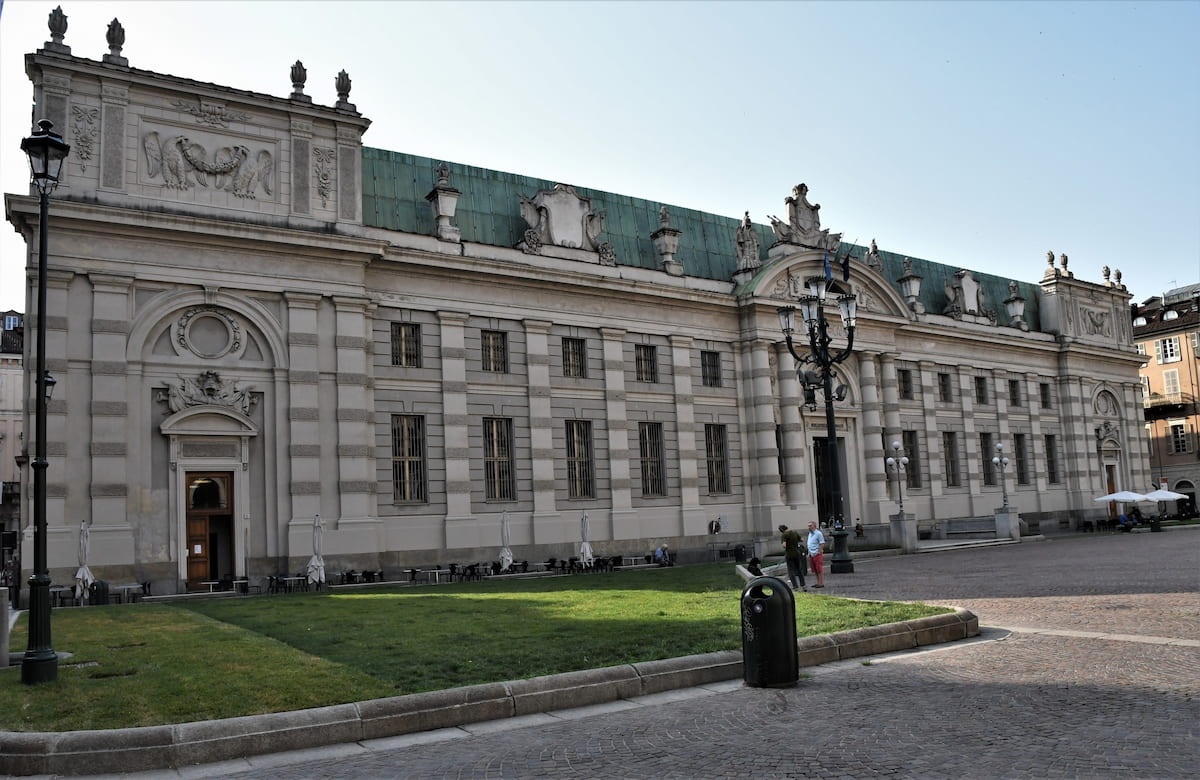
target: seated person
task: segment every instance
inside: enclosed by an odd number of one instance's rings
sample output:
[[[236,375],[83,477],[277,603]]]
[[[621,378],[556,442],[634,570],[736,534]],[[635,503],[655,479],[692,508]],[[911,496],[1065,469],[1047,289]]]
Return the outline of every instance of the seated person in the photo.
[[[668,549],[668,545],[665,543],[654,551],[654,562],[661,566],[668,566],[672,565],[671,556]]]
[[[755,576],[764,576],[760,566],[761,562],[758,557],[751,558],[746,567],[748,572]]]

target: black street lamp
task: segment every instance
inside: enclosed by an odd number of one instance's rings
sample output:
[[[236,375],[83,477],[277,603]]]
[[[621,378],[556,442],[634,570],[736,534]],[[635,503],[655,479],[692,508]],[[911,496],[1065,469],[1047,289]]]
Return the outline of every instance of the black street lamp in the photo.
[[[805,280],[810,294],[800,297],[798,302],[808,339],[810,354],[802,357],[797,353],[792,340],[796,307],[790,306],[781,307],[777,310],[789,352],[801,366],[811,363],[816,371],[802,371],[801,377],[807,392],[819,386],[823,389],[827,432],[827,465],[825,469],[829,499],[828,505],[833,515],[833,533],[835,547],[830,569],[832,573],[853,573],[853,563],[848,550],[847,533],[844,527],[843,500],[833,401],[844,399],[846,389],[841,385],[834,391],[833,381],[835,377],[833,367],[843,361],[851,354],[856,324],[856,298],[852,293],[837,297],[842,321],[847,333],[847,346],[837,353],[830,351],[831,339],[823,310],[830,281],[824,276],[815,276]]]
[[[1003,455],[1003,443],[996,443],[995,448],[997,455],[992,458],[992,462],[999,471],[1003,498],[1003,507],[1006,511],[1009,506],[1009,502],[1007,492],[1007,487],[1005,475],[1005,471],[1010,462],[1008,457]]]
[[[885,460],[887,470],[895,474],[898,497],[900,519],[904,520],[904,515],[903,496],[902,492],[903,482],[906,478],[906,469],[910,459],[906,456],[900,456],[901,446],[900,441],[893,441],[891,447],[895,456],[890,456]]]
[[[62,166],[71,148],[52,129],[53,125],[49,120],[38,121],[39,130],[21,142],[21,148],[28,155],[32,181],[40,196],[38,279],[37,283],[36,332],[35,454],[32,462],[34,491],[34,567],[30,581],[28,646],[22,661],[21,682],[28,684],[54,681],[57,677],[57,656],[52,646],[50,616],[50,579],[47,560],[47,402],[53,383],[46,370],[46,331],[48,208],[49,195],[59,182]]]

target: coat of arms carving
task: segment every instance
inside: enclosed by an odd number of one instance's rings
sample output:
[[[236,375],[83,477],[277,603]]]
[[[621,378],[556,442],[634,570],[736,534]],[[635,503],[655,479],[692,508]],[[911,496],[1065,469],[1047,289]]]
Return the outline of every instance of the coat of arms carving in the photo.
[[[529,227],[524,233],[520,246],[526,253],[539,254],[542,246],[558,246],[599,252],[602,265],[616,265],[611,243],[597,240],[604,229],[605,216],[603,211],[595,211],[592,206],[591,199],[578,195],[572,186],[557,183],[552,190],[539,190],[533,197],[521,196],[521,213]]]
[[[238,144],[225,145],[216,149],[211,158],[202,144],[185,135],[175,135],[163,140],[156,130],[145,134],[143,142],[148,168],[147,173],[150,179],[161,175],[167,188],[188,190],[195,184],[227,191],[240,198],[254,199],[260,189],[269,196],[273,196],[274,161],[271,152],[264,148],[253,154],[248,147]]]

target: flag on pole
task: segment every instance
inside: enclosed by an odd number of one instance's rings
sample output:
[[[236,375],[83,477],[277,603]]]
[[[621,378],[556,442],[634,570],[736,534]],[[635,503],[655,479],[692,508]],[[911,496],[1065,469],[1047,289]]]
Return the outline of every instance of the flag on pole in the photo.
[[[827,250],[824,254],[823,263],[824,261],[824,273],[826,281],[832,281],[832,274],[829,256]]]
[[[842,277],[844,282],[848,281],[850,277],[850,272],[851,254],[847,252],[841,264],[842,268]]]

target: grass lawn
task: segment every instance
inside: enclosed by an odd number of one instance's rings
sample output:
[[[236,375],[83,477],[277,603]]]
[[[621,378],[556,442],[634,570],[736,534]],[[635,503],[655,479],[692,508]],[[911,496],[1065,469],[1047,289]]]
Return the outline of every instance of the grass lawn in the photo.
[[[22,731],[116,728],[209,719],[303,708],[721,650],[740,649],[739,598],[743,584],[727,563],[603,574],[414,587],[383,586],[358,590],[143,605],[56,609],[52,618],[55,650],[74,654],[60,663],[58,681],[40,686],[22,686],[18,668],[0,670],[0,729]],[[797,593],[797,632],[803,636],[903,620],[948,611],[923,605],[864,602]],[[14,652],[26,647],[25,616],[11,637]]]

